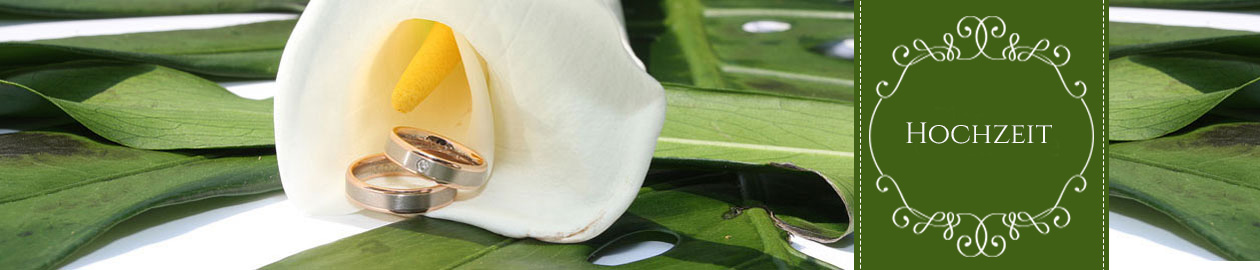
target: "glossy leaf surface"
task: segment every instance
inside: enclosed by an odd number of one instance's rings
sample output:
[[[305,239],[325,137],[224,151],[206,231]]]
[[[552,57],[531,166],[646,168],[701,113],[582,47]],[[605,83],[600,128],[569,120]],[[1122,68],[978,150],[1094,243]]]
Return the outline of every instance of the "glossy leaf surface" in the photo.
[[[629,28],[649,33],[631,33],[639,39],[651,39],[651,45],[640,45],[641,54],[646,54],[649,72],[660,81],[712,88],[720,88],[831,100],[853,100],[854,64],[852,60],[829,56],[825,52],[853,35],[852,7],[831,1],[781,1],[772,5],[762,2],[740,1],[687,1],[662,1],[659,6],[627,4]],[[759,32],[757,25],[787,26],[781,31]],[[659,25],[654,22],[655,18],[661,18]]]
[[[0,95],[17,97],[0,103],[14,102],[5,113],[19,115],[46,115],[49,110],[59,109],[96,133],[112,141],[131,147],[146,149],[173,149],[266,146],[273,144],[272,107],[270,100],[251,100],[237,97],[216,83],[176,70],[155,65],[112,62],[87,61],[52,65],[10,74],[0,81]],[[46,101],[29,97],[32,93]]]
[[[676,244],[673,248],[658,256],[619,266],[628,269],[834,269],[834,267],[806,256],[791,248],[786,239],[787,233],[779,229],[767,208],[808,213],[804,218],[827,218],[827,209],[840,207],[837,199],[826,197],[826,182],[809,173],[764,166],[730,165],[715,167],[695,163],[667,161],[657,162],[630,209],[607,232],[592,240],[577,244],[548,244],[536,240],[506,238],[472,226],[449,221],[419,217],[389,225],[296,254],[266,267],[270,269],[323,269],[346,268],[382,269],[401,268],[436,269],[587,269],[600,267],[589,262],[592,256],[622,239],[648,237]],[[818,199],[807,205],[795,200],[773,200],[792,198],[816,195]],[[832,218],[843,218],[842,213],[830,213]],[[789,201],[788,205],[774,204]]]
[[[76,37],[24,42],[0,42],[0,72],[22,67],[84,59],[108,59],[157,64],[209,76],[233,78],[273,78],[277,70],[281,53],[296,20],[282,20],[232,26],[219,28]]]
[[[1117,6],[1149,7],[1166,8],[1195,9],[1221,9],[1244,8],[1249,8],[1260,7],[1260,1],[1248,0],[1115,0],[1108,2],[1112,5]]]
[[[1162,52],[1176,50],[1191,50],[1210,51],[1229,54],[1246,55],[1257,55],[1253,48],[1260,46],[1260,34],[1252,32],[1198,27],[1172,26],[1151,24],[1109,22],[1109,57],[1113,59],[1131,55]]]
[[[53,17],[81,18],[86,17],[117,17],[192,14],[219,13],[263,12],[301,12],[308,0],[182,0],[178,1],[160,0],[99,0],[89,1],[67,0],[0,0],[0,13]]]
[[[1186,134],[1145,141],[1114,144],[1110,146],[1109,165],[1113,195],[1134,199],[1167,214],[1206,239],[1229,258],[1241,260],[1260,260],[1260,215],[1260,171],[1255,169],[1260,160],[1260,123],[1247,122],[1212,125]]]
[[[119,222],[152,208],[218,196],[248,194],[274,190],[280,188],[274,155],[266,151],[225,150],[177,153],[141,150],[113,145],[100,140],[64,132],[26,131],[0,135],[0,252],[0,265],[13,269],[45,269],[54,267],[74,251]]]
[[[1115,59],[1110,62],[1111,71],[1109,129],[1108,135],[1111,140],[1141,140],[1155,138],[1181,129],[1215,108],[1232,95],[1245,89],[1260,77],[1260,65],[1250,59],[1236,56],[1202,52],[1181,52],[1152,55],[1138,55]],[[1235,98],[1235,106],[1247,107],[1257,103],[1248,100],[1249,94]]]
[[[830,181],[837,196],[848,202],[853,196],[853,152],[852,107],[845,103],[811,100],[671,85],[666,85],[668,105],[666,122],[656,147],[655,157],[660,158],[730,162],[750,164],[776,164],[816,172]],[[831,234],[815,241],[834,242],[852,230],[845,224],[830,224]],[[848,213],[852,213],[852,205],[847,205]]]

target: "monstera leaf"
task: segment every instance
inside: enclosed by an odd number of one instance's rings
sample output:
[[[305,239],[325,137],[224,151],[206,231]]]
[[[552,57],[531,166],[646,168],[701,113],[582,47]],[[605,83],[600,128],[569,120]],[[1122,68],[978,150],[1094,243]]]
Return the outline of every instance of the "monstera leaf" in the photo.
[[[71,253],[119,222],[152,208],[218,196],[258,193],[279,188],[276,162],[271,150],[222,150],[175,153],[133,149],[109,144],[101,140],[65,132],[41,131],[26,131],[0,135],[0,236],[0,265],[12,269],[40,269],[53,268]]]
[[[0,73],[7,69],[82,59],[110,59],[157,64],[205,75],[234,78],[274,78],[281,53],[294,24],[295,20],[282,20],[208,29],[170,31],[81,37],[21,42],[0,42]]]
[[[1249,85],[1260,79],[1260,63],[1253,59],[1216,53],[1183,51],[1183,52],[1130,56],[1110,61],[1111,75],[1109,130],[1109,138],[1113,140],[1139,140],[1155,138],[1181,129],[1215,108],[1221,107],[1254,108],[1259,104],[1255,91],[1247,91]],[[1232,104],[1221,104],[1229,98]],[[1246,118],[1255,116],[1239,115]]]
[[[578,244],[548,244],[536,240],[507,238],[471,226],[449,221],[419,217],[375,229],[288,257],[265,268],[270,269],[412,268],[419,269],[576,269],[599,268],[589,262],[591,258],[623,241],[646,239],[670,242],[676,246],[659,256],[619,266],[628,269],[784,269],[831,269],[835,267],[808,257],[790,247],[778,216],[787,213],[823,223],[847,222],[847,217],[836,209],[843,209],[842,203],[832,194],[831,187],[812,173],[779,167],[668,161],[653,162],[653,169],[636,199],[627,212],[608,230],[595,239]],[[813,198],[807,202],[798,198]]]
[[[219,13],[260,12],[301,12],[308,0],[183,0],[179,1],[157,0],[99,0],[89,1],[67,0],[41,0],[37,1],[21,0],[0,0],[0,13],[49,17],[68,17],[72,18],[91,17],[111,17]]]
[[[12,73],[0,80],[0,96],[10,97],[0,101],[0,114],[39,116],[60,110],[96,133],[112,141],[128,146],[146,149],[172,149],[265,146],[273,144],[271,100],[258,101],[239,98],[213,82],[173,69],[152,65],[89,60],[44,66]]]
[[[656,158],[702,159],[755,164],[783,163],[818,172],[831,181],[845,200],[853,197],[853,118],[852,97],[853,61],[825,55],[819,48],[852,37],[852,5],[830,1],[730,1],[681,0],[677,1],[623,1],[628,31],[635,52],[647,63],[649,73],[666,84],[668,104],[667,121],[657,145]],[[790,26],[785,32],[744,32],[744,24],[766,21],[785,23]],[[844,235],[851,230],[844,223],[839,235]],[[839,238],[823,237],[820,242],[831,242]],[[845,209],[852,215],[852,204]]]
[[[652,1],[626,2],[627,22],[633,39],[640,42],[637,52],[647,61],[649,73],[662,81],[711,88],[720,88],[831,100],[853,100],[854,61],[827,56],[824,51],[831,46],[853,36],[852,6],[830,1],[778,1],[771,3],[751,1],[714,1],[684,0],[680,1],[661,1],[658,5]],[[745,30],[747,23],[763,23],[789,26],[778,32],[750,32]]]
[[[1244,122],[1210,125],[1185,134],[1144,141],[1113,144],[1108,152],[1112,195],[1136,200],[1166,214],[1205,238],[1228,258],[1242,260],[1260,260],[1260,220],[1260,172],[1254,169],[1260,162],[1260,123]]]
[[[1153,53],[1175,50],[1198,50],[1240,55],[1256,55],[1254,48],[1260,45],[1260,35],[1254,32],[1227,30],[1210,28],[1131,23],[1109,22],[1109,57],[1113,59],[1136,54]]]
[[[1164,8],[1203,9],[1217,9],[1240,8],[1247,8],[1260,7],[1260,2],[1249,0],[1113,0],[1108,3],[1115,6],[1153,7]]]
[[[852,106],[844,103],[783,97],[671,85],[666,85],[668,105],[665,125],[658,140],[654,156],[659,159],[694,160],[733,164],[764,164],[816,172],[828,180],[834,193],[828,195],[848,202],[853,196],[853,131]],[[852,230],[847,223],[830,225],[823,236],[815,236],[803,233],[798,235],[822,242],[834,242]],[[830,210],[838,213],[847,209],[847,217],[852,215],[852,205],[845,204],[846,208]]]

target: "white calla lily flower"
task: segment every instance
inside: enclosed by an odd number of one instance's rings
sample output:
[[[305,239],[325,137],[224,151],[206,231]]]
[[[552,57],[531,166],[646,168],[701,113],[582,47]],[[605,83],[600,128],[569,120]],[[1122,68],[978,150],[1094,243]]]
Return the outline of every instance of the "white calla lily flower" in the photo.
[[[530,237],[551,242],[576,242],[590,239],[609,227],[629,206],[644,179],[664,119],[665,103],[663,87],[644,72],[627,45],[615,1],[380,0],[371,1],[314,0],[309,4],[296,26],[284,52],[277,80],[281,88],[275,99],[276,146],[283,186],[291,202],[313,214],[345,214],[361,210],[345,199],[344,176],[348,165],[358,158],[383,151],[387,137],[394,126],[412,126],[440,133],[475,149],[486,159],[491,171],[488,181],[477,191],[462,191],[454,204],[424,215],[471,224],[510,237]],[[436,21],[452,28],[461,61],[415,109],[403,114],[391,107],[391,92]]]

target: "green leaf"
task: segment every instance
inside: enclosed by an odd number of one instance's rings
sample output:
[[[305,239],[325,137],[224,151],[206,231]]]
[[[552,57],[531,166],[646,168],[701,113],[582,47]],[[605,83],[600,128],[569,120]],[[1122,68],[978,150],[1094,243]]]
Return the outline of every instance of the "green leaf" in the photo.
[[[1242,55],[1257,55],[1253,48],[1260,47],[1260,35],[1253,32],[1206,28],[1133,23],[1109,22],[1109,58],[1114,59],[1131,55],[1188,49]]]
[[[131,147],[146,149],[175,149],[262,146],[272,145],[274,138],[272,126],[272,104],[270,100],[250,100],[238,97],[215,83],[180,71],[150,64],[87,61],[51,65],[9,75],[0,80],[0,96],[21,96],[20,93],[33,93],[46,100],[97,134],[110,140]],[[46,109],[35,106],[27,109],[32,114]],[[31,105],[31,103],[11,103],[17,105]],[[23,112],[8,112],[15,115]]]
[[[275,158],[271,152],[255,153],[237,150],[226,150],[178,153],[141,150],[112,145],[70,133],[30,131],[0,135],[0,255],[0,265],[15,269],[42,269],[53,268],[73,252],[119,222],[152,208],[218,196],[248,194],[274,190],[280,188]]]
[[[848,104],[853,98],[853,62],[824,55],[817,50],[819,45],[852,37],[852,5],[826,1],[791,0],[769,3],[762,1],[718,1],[681,0],[677,1],[623,1],[628,31],[634,50],[647,63],[649,72],[667,86],[667,120],[657,145],[656,158],[702,160],[756,164],[788,164],[817,172],[830,180],[842,199],[847,200],[853,196],[852,106]],[[790,23],[791,30],[774,33],[749,33],[742,30],[746,22],[768,20]],[[834,241],[852,230],[847,224],[833,224],[826,236],[813,239],[822,242]],[[846,205],[847,212],[852,215],[852,205]],[[693,85],[708,89],[692,88],[684,85]]]
[[[1207,240],[1229,258],[1240,260],[1260,260],[1260,213],[1260,171],[1255,169],[1260,160],[1260,123],[1249,122],[1211,125],[1186,134],[1136,142],[1112,144],[1109,149],[1109,166],[1113,195],[1136,200],[1167,214]]]
[[[656,147],[655,157],[667,159],[707,160],[727,163],[766,164],[780,164],[787,167],[797,167],[817,172],[830,181],[837,196],[847,201],[853,197],[853,108],[850,104],[828,101],[803,99],[724,91],[666,84],[667,111],[665,123]],[[847,223],[830,226],[835,230],[819,242],[834,242],[852,230]],[[847,213],[852,214],[852,205],[846,205]]]
[[[600,268],[588,261],[601,250],[616,246],[623,240],[648,238],[675,243],[673,248],[657,256],[618,267],[629,269],[831,269],[835,267],[811,258],[793,249],[769,212],[759,205],[774,209],[776,202],[789,202],[811,208],[796,208],[811,218],[829,215],[833,218],[846,218],[842,213],[826,211],[838,207],[839,201],[818,192],[829,188],[817,175],[779,168],[739,165],[732,167],[701,168],[694,165],[653,163],[653,169],[635,201],[626,213],[608,230],[595,239],[579,244],[551,244],[529,239],[511,239],[461,223],[421,217],[402,221],[296,254],[263,268],[270,269],[457,269],[579,269]],[[798,196],[816,196],[806,204]],[[676,169],[681,165],[690,169]]]
[[[1113,140],[1141,140],[1159,137],[1185,127],[1218,106],[1223,101],[1260,78],[1260,65],[1253,60],[1242,57],[1204,52],[1182,52],[1153,55],[1138,55],[1112,60],[1110,64],[1111,72],[1109,130],[1109,138]]]
[[[1260,1],[1252,0],[1113,0],[1108,4],[1115,6],[1151,7],[1164,8],[1199,9],[1235,9],[1260,7]]]
[[[635,40],[654,38],[650,46],[639,45],[639,53],[645,55],[650,73],[660,81],[692,85],[708,88],[718,88],[812,98],[851,101],[854,96],[853,87],[854,61],[826,56],[818,50],[820,46],[853,37],[852,8],[830,1],[779,1],[773,2],[684,0],[680,1],[663,1],[657,6],[651,1],[640,1],[626,4],[628,25]],[[787,31],[767,33],[751,33],[743,30],[744,23],[769,20],[791,24]]]
[[[110,59],[157,64],[205,75],[236,78],[274,78],[283,48],[296,20],[282,20],[208,29],[167,31],[113,35],[76,37],[25,42],[3,42],[0,46],[0,70],[81,59]]]
[[[177,1],[163,0],[95,0],[91,1],[71,0],[0,0],[0,13],[54,17],[82,18],[87,17],[120,17],[191,14],[220,13],[261,12],[289,12],[300,13],[304,8],[308,0],[181,0]]]

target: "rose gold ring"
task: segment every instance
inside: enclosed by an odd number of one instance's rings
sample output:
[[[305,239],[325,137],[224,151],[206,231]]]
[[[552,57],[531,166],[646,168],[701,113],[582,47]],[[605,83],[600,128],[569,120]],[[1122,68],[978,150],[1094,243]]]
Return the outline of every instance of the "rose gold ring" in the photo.
[[[426,180],[432,180],[422,176],[418,176],[390,161],[382,154],[377,153],[360,159],[352,163],[346,173],[346,194],[351,201],[365,208],[381,212],[400,214],[414,214],[423,213],[439,209],[453,203],[456,194],[456,190],[439,184],[431,187],[417,188],[392,188],[369,184],[367,180],[380,177],[397,176],[419,177]]]
[[[479,187],[484,183],[487,177],[487,168],[485,160],[475,151],[458,142],[437,134],[417,128],[400,126],[394,128],[385,148],[385,154],[388,158],[407,170],[413,173],[427,177],[439,183],[461,189],[470,189]]]

